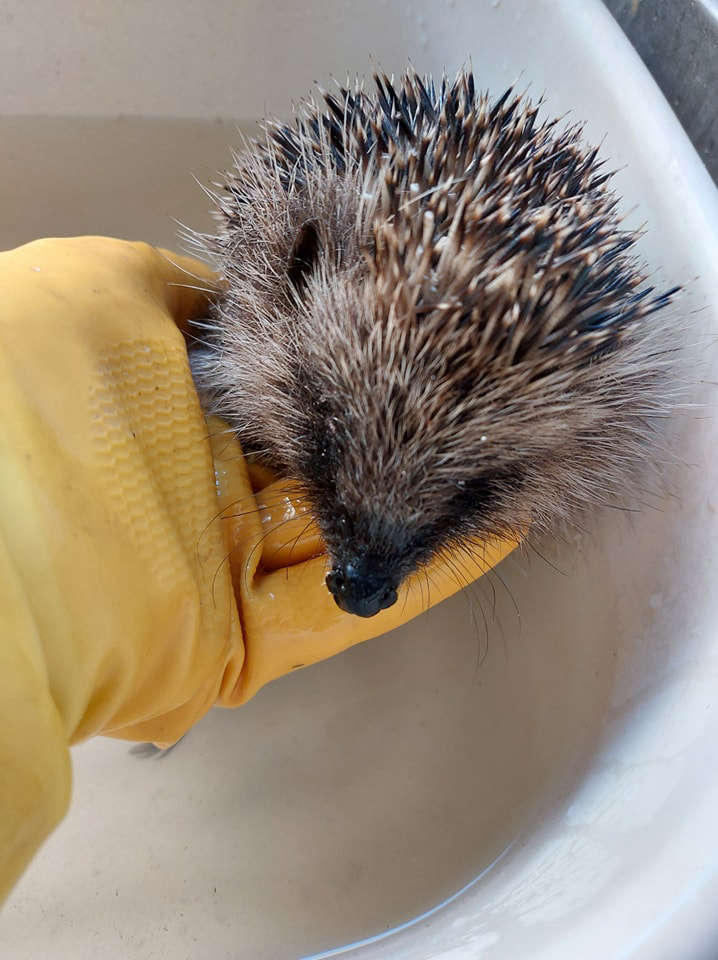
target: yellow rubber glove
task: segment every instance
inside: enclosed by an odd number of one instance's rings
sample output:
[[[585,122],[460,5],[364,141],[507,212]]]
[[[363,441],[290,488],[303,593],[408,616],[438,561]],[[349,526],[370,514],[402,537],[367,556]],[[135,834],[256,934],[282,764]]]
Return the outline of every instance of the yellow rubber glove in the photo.
[[[203,264],[140,244],[101,238],[41,240],[0,255],[0,617],[0,900],[69,805],[71,776],[68,745],[96,734],[172,744],[215,703],[231,707],[243,703],[274,677],[322,659],[406,621],[424,609],[427,591],[410,582],[396,605],[367,621],[341,613],[324,584],[326,566],[317,537],[305,534],[306,510],[275,483],[253,495],[267,477],[248,469],[237,442],[221,422],[204,420],[189,372],[182,325],[207,310],[206,294],[216,279]],[[473,559],[461,556],[461,572],[468,582],[499,561],[516,545],[508,541],[484,546]],[[459,589],[453,570],[436,564],[429,572],[434,603]]]

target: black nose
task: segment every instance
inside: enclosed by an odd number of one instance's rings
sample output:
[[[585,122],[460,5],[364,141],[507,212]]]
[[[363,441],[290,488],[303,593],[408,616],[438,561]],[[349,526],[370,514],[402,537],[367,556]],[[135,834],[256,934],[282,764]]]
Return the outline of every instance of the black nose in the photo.
[[[326,583],[338,606],[346,612],[363,617],[371,617],[394,604],[397,599],[397,582],[392,578],[365,571],[350,562],[336,567],[327,575]]]

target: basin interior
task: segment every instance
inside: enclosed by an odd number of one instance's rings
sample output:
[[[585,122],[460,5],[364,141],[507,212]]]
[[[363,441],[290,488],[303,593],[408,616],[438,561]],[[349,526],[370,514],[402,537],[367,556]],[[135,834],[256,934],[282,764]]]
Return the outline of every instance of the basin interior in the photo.
[[[706,479],[716,467],[711,421],[686,414],[676,432],[684,465],[671,473],[672,493],[636,514],[609,512],[580,533],[510,557],[494,574],[400,630],[274,683],[238,712],[214,711],[170,755],[141,759],[120,742],[97,740],[74,749],[75,795],[70,815],[46,845],[11,898],[0,925],[0,947],[16,960],[51,954],[58,959],[166,957],[294,958],[382,933],[429,910],[484,873],[469,893],[401,938],[356,949],[365,957],[607,956],[606,947],[640,949],[640,932],[667,911],[696,873],[709,868],[718,845],[714,835],[699,849],[698,834],[683,837],[681,850],[701,849],[705,863],[679,862],[666,839],[677,819],[695,821],[716,791],[716,777],[705,768],[718,723],[711,572],[718,502]],[[70,76],[71,109],[29,95],[25,110],[11,102],[1,119],[0,243],[4,249],[40,235],[102,233],[177,246],[174,217],[195,228],[208,229],[207,199],[191,176],[208,183],[265,108],[287,114],[287,104],[317,79],[368,67],[370,52],[388,69],[401,70],[410,55],[420,69],[455,69],[471,54],[479,83],[500,92],[517,77],[547,98],[547,110],[588,119],[588,134],[622,170],[616,178],[633,222],[648,221],[642,252],[663,284],[691,280],[680,310],[705,337],[718,299],[708,268],[718,245],[705,213],[716,209],[715,194],[661,99],[599,4],[447,3],[402,7],[370,2],[361,16],[348,5],[308,3],[300,47],[290,4],[274,4],[263,20],[244,3],[223,13],[247,59],[229,79],[221,57],[219,86],[181,86],[177,105],[154,90],[142,109],[140,67],[134,109],[111,89],[92,104]],[[595,51],[597,39],[610,44],[625,93]],[[603,909],[615,937],[591,938],[591,925]],[[622,926],[617,917],[617,891],[634,913]],[[645,103],[659,116],[652,126],[642,113]],[[272,65],[258,56],[272,41]]]

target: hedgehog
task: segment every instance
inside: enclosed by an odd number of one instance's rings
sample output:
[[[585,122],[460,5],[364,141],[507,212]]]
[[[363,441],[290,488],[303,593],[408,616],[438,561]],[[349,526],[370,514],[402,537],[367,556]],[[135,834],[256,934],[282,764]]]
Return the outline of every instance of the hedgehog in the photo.
[[[410,69],[398,81],[378,72],[369,93],[359,80],[302,101],[291,123],[267,120],[214,193],[218,231],[197,241],[217,265],[227,285],[190,351],[193,374],[206,412],[219,414],[235,430],[246,452],[298,483],[313,509],[329,557],[326,584],[341,609],[366,618],[395,603],[401,582],[437,556],[461,550],[478,539],[541,533],[624,496],[651,455],[659,421],[670,411],[675,327],[665,309],[680,288],[656,293],[634,251],[639,234],[623,228],[610,178],[597,149],[584,143],[582,125],[541,118],[541,105],[510,88],[495,100],[476,90],[472,71],[435,81]]]

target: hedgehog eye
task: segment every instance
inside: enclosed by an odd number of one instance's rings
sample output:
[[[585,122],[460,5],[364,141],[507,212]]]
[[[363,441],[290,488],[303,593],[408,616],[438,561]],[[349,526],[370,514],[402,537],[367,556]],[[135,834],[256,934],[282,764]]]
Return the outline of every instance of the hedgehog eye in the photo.
[[[289,260],[288,273],[289,282],[298,292],[302,291],[306,284],[309,276],[317,264],[320,251],[320,243],[317,220],[308,220],[301,227],[295,240]]]

